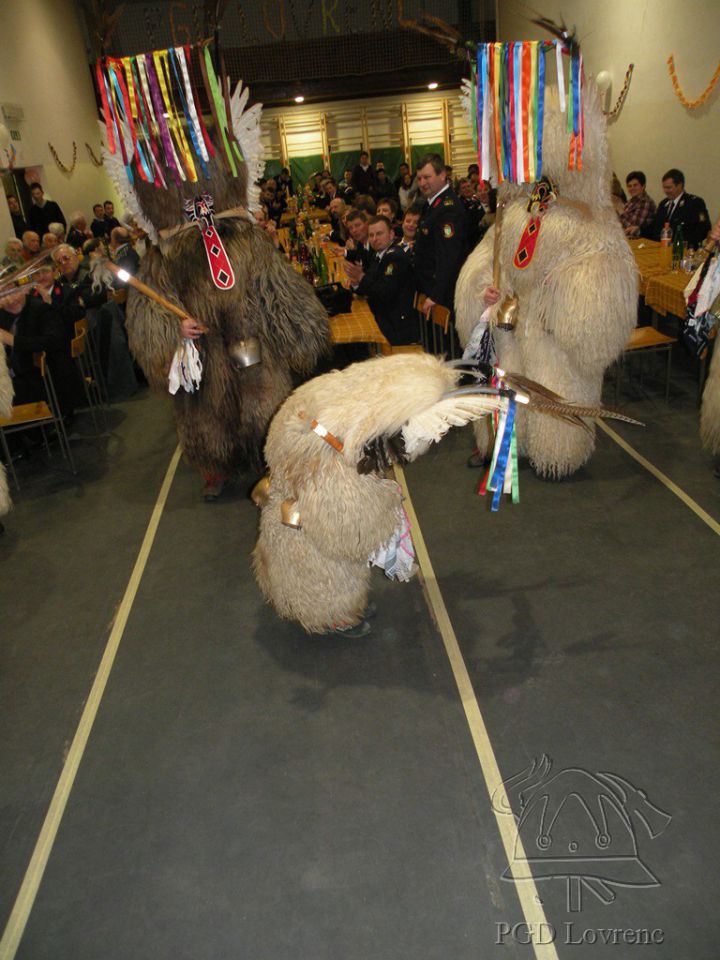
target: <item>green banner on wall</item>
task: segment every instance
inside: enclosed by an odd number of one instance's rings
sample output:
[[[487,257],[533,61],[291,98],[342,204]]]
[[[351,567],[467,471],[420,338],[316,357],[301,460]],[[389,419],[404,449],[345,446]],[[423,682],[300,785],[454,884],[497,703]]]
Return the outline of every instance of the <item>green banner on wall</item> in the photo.
[[[416,169],[417,163],[422,156],[428,153],[436,153],[444,158],[444,148],[442,143],[434,143],[436,144],[412,145],[411,150],[412,171]]]
[[[324,164],[322,155],[313,155],[304,157],[294,157],[290,159],[290,170],[292,179],[296,187],[302,190],[306,185],[309,179],[313,173],[322,171]]]

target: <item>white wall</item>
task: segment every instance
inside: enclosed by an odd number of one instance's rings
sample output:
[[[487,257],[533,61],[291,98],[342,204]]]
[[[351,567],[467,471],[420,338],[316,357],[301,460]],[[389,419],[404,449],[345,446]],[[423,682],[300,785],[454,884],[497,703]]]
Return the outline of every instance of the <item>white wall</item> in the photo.
[[[82,209],[92,219],[92,203],[110,199],[117,203],[117,195],[104,169],[93,166],[85,146],[86,140],[100,157],[100,136],[96,120],[97,110],[85,48],[73,0],[0,0],[0,102],[17,103],[23,107],[24,117],[17,126],[23,139],[13,144],[18,151],[15,167],[43,166],[42,182],[48,197],[58,202],[67,218],[75,209]],[[77,164],[71,176],[64,174],[57,166],[47,146],[51,142],[65,166],[71,167],[74,141],[78,144]],[[0,202],[0,242],[13,234],[6,203],[3,198]]]
[[[630,170],[641,169],[646,173],[650,195],[662,200],[661,175],[672,166],[684,171],[688,191],[703,197],[714,221],[720,212],[720,183],[718,157],[720,146],[720,83],[703,108],[688,111],[676,98],[665,61],[672,52],[681,87],[689,101],[697,98],[709,82],[720,60],[720,0],[587,0],[535,0],[530,6],[542,15],[556,20],[560,9],[568,26],[576,26],[588,74],[608,70],[614,79],[609,100],[612,106],[620,91],[629,62],[636,64],[629,94],[619,118],[608,126],[613,167],[622,181]],[[548,38],[546,34],[526,19],[517,0],[499,2],[499,38],[504,41]]]

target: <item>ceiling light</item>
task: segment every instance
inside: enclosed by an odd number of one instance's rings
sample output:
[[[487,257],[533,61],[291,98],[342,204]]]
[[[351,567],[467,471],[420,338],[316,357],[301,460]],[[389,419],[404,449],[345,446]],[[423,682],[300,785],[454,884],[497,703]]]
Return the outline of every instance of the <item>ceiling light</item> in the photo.
[[[295,103],[303,103],[305,98],[301,95],[299,95],[294,98]]]
[[[432,82],[428,84],[428,89],[433,90],[437,89],[438,87],[438,83],[436,82]]]

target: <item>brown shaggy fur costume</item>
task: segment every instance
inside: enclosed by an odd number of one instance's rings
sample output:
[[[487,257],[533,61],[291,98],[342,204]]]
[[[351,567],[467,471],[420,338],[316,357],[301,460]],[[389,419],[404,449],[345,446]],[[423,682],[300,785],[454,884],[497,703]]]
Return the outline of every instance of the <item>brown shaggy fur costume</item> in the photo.
[[[280,256],[269,239],[246,212],[214,220],[235,273],[235,287],[220,291],[213,282],[198,227],[193,226],[162,240],[160,230],[172,230],[184,223],[183,201],[207,192],[213,196],[215,215],[248,206],[248,163],[254,180],[262,166],[259,133],[259,104],[244,113],[239,84],[233,96],[233,125],[248,162],[240,165],[237,178],[226,173],[218,156],[208,164],[211,179],[175,186],[168,174],[168,190],[158,189],[137,177],[131,189],[119,155],[104,151],[105,162],[127,209],[148,232],[153,245],[141,262],[138,278],[176,304],[208,329],[197,343],[204,367],[200,389],[191,395],[180,388],[174,399],[179,438],[187,460],[205,473],[225,477],[239,470],[258,471],[262,460],[262,445],[271,417],[292,388],[292,375],[308,376],[322,355],[329,351],[328,317],[311,287]],[[128,295],[127,324],[130,348],[151,384],[166,391],[169,366],[181,341],[179,319],[131,288]],[[228,353],[228,346],[251,336],[260,339],[261,363],[245,368],[235,365]]]
[[[259,538],[252,557],[254,573],[262,591],[281,617],[296,620],[309,632],[326,632],[339,623],[357,623],[362,617],[368,601],[369,555],[389,540],[399,523],[402,497],[398,484],[376,472],[360,475],[356,469],[366,443],[378,437],[392,436],[431,408],[458,382],[460,374],[431,355],[401,355],[370,360],[318,377],[298,388],[284,403],[270,425],[265,453],[270,472],[270,494],[261,514]],[[295,530],[281,523],[281,503],[286,499],[296,499],[303,527]],[[340,454],[310,429],[314,418],[345,444]],[[409,452],[411,460],[427,449],[428,443]]]
[[[570,204],[554,203],[544,215],[534,257],[525,269],[516,269],[511,262],[529,217],[526,206],[532,185],[501,185],[498,198],[507,200],[501,232],[501,300],[513,293],[520,299],[517,327],[509,332],[493,328],[499,366],[531,378],[579,405],[594,405],[599,403],[604,370],[621,352],[635,324],[637,309],[637,274],[635,262],[611,203],[606,124],[594,84],[585,84],[585,143],[582,172],[567,170],[568,146],[565,115],[559,112],[556,91],[547,90],[542,171],[559,185],[559,198],[584,203],[589,209],[589,216]],[[587,461],[595,448],[594,432],[580,431],[556,419],[523,410],[518,413],[518,445],[539,474],[558,479],[573,473]],[[482,291],[492,283],[494,226],[467,259],[459,278],[456,293],[457,332],[465,346],[484,309]],[[477,445],[484,453],[488,448],[488,425],[476,422]]]
[[[198,344],[204,367],[200,389],[191,395],[180,388],[174,399],[180,441],[188,461],[206,472],[226,476],[239,468],[256,470],[260,467],[262,445],[269,421],[292,387],[291,374],[309,375],[329,344],[328,318],[312,288],[281,257],[266,234],[246,219],[231,218],[215,221],[234,270],[236,281],[232,290],[220,291],[213,285],[199,231],[195,228],[184,231],[171,241],[165,254],[153,247],[142,260],[139,278],[179,305],[208,329]],[[130,347],[152,385],[167,390],[167,370],[180,341],[178,320],[154,302],[130,290],[127,323]],[[261,341],[262,363],[239,369],[228,353],[229,344],[253,336]]]

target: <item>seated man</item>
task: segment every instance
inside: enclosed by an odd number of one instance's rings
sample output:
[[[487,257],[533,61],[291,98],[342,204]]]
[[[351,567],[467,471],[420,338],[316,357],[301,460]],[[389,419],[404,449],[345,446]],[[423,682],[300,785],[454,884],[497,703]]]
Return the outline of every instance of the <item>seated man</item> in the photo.
[[[674,168],[667,171],[662,180],[662,187],[666,197],[659,205],[652,221],[641,230],[641,235],[658,241],[664,224],[669,223],[670,228],[674,233],[678,226],[682,227],[683,237],[687,245],[698,246],[703,243],[710,228],[709,215],[703,199],[685,192],[684,174],[679,170]]]
[[[0,343],[9,350],[9,365],[13,379],[15,405],[46,399],[44,385],[38,369],[33,362],[33,353],[45,351],[63,416],[70,416],[77,401],[80,383],[70,355],[60,319],[55,309],[41,297],[29,296],[30,286],[25,284],[3,298],[0,313]]]
[[[50,250],[59,245],[59,240],[55,234],[51,232],[48,232],[43,235],[42,241],[42,245],[41,250]]]
[[[75,249],[80,249],[86,240],[92,238],[93,234],[88,229],[85,214],[80,211],[74,211],[70,217],[70,228],[67,237],[67,243]]]
[[[93,290],[91,277],[88,271],[88,264],[81,261],[76,251],[67,244],[61,244],[52,252],[52,259],[59,272],[59,277],[52,287],[51,294],[51,302],[61,320],[65,336],[68,341],[75,336],[75,322],[86,316],[87,309],[100,307],[107,300],[107,291],[103,286],[98,290]]]
[[[16,237],[8,240],[5,246],[4,255],[1,263],[2,269],[11,265],[18,266],[23,266],[25,262],[23,254],[23,244],[21,240]]]
[[[639,237],[643,228],[650,225],[656,213],[656,204],[646,192],[646,178],[644,173],[638,170],[630,172],[626,178],[626,185],[630,198],[620,214],[620,221],[627,237]]]
[[[385,198],[378,201],[376,211],[376,216],[385,216],[391,223],[396,239],[402,238],[402,228],[397,218],[398,208],[398,204],[396,200],[392,198]]]
[[[340,197],[336,184],[333,179],[323,179],[321,183],[322,195],[317,199],[316,204],[317,207],[323,209],[327,209],[333,200]]]
[[[415,290],[414,269],[409,258],[396,242],[390,221],[384,215],[371,218],[369,225],[369,239],[374,254],[366,271],[359,263],[346,263],[345,270],[356,292],[366,297],[378,325],[390,344],[399,345],[418,342],[418,321],[413,306]]]
[[[107,239],[109,232],[104,216],[104,209],[102,204],[95,204],[93,207],[93,219],[91,225],[91,231],[93,236],[102,239]]]
[[[114,228],[111,232],[108,248],[110,257],[116,265],[133,275],[137,272],[141,260],[132,245],[130,234],[127,228],[120,226]]]
[[[368,217],[364,211],[353,208],[347,215],[346,225],[349,233],[345,246],[345,256],[348,261],[362,264],[364,270],[368,269],[373,255],[369,240],[369,230]]]
[[[29,230],[22,235],[23,253],[24,260],[27,262],[37,257],[41,249],[41,244],[40,237],[35,231]]]
[[[344,201],[339,196],[335,196],[330,202],[328,209],[330,215],[332,230],[329,236],[330,242],[339,246],[344,246],[348,236],[348,233],[345,222],[347,217],[348,209]]]
[[[402,237],[400,244],[403,250],[407,253],[412,253],[418,230],[419,224],[423,209],[421,204],[417,204],[408,208],[403,216],[402,225]]]

